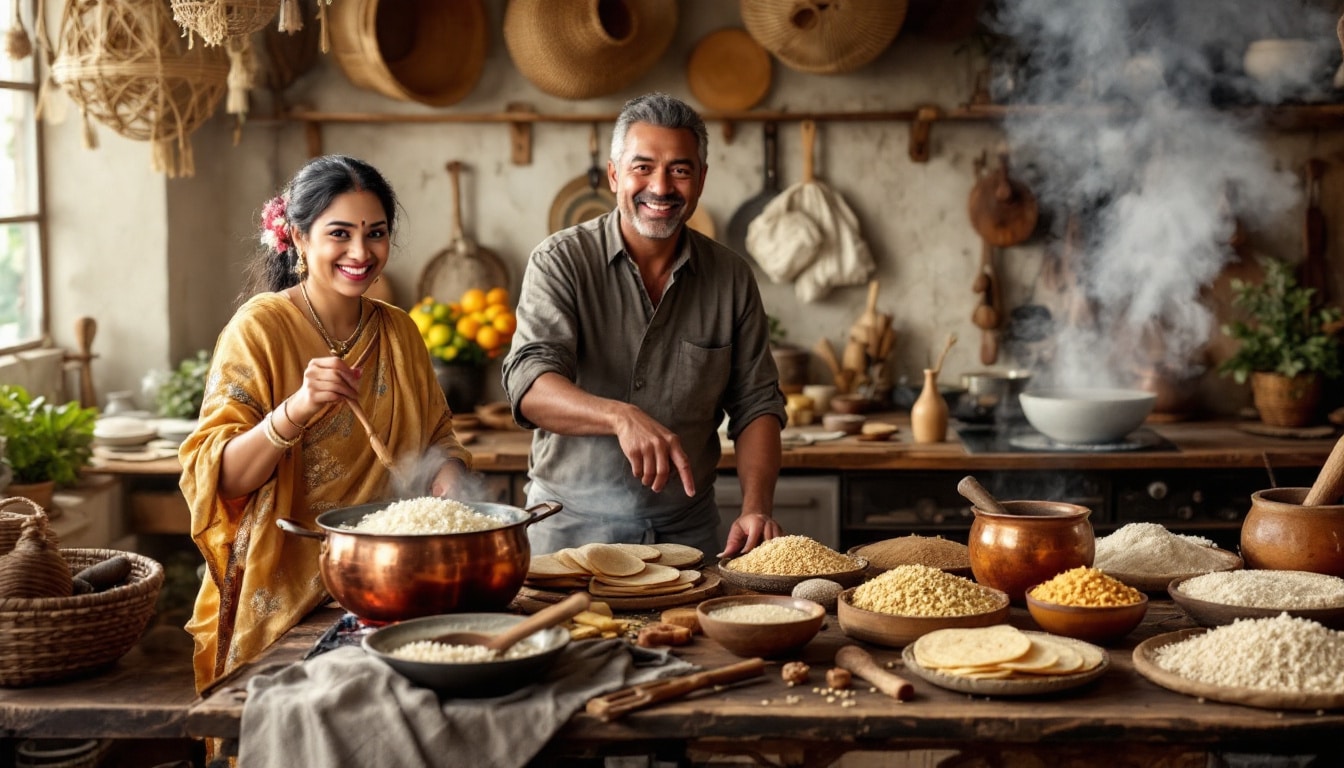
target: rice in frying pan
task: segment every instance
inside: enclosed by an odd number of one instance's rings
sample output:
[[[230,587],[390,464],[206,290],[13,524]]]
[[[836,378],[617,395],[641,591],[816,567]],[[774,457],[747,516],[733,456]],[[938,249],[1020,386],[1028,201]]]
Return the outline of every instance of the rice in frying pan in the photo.
[[[448,534],[481,531],[504,527],[505,522],[477,512],[461,502],[435,497],[419,497],[395,502],[382,509],[366,515],[355,525],[342,525],[343,529],[380,534],[401,535]]]

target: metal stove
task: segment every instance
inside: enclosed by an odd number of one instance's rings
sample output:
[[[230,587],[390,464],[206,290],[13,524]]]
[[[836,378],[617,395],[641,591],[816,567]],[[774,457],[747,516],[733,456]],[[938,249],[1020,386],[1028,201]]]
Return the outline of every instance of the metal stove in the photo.
[[[1153,430],[1146,427],[1140,428],[1114,443],[1088,444],[1060,443],[1040,433],[1025,423],[1007,423],[984,425],[964,425],[956,429],[965,450],[972,454],[992,453],[1055,452],[1088,453],[1178,451],[1177,446]]]

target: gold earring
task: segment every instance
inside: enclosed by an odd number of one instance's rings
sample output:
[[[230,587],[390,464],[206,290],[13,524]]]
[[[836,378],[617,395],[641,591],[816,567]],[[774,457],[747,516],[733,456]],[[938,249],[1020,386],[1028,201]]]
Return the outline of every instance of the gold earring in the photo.
[[[306,274],[307,270],[306,260],[304,258],[302,253],[297,253],[296,260],[294,267],[294,273],[301,278]]]

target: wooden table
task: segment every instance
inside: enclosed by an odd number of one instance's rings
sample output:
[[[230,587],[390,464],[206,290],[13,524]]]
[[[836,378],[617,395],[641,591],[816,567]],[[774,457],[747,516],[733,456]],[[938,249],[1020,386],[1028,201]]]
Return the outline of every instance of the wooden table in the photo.
[[[811,685],[790,688],[783,683],[773,662],[762,680],[642,710],[608,724],[580,712],[545,750],[547,755],[591,755],[621,753],[684,753],[688,750],[775,755],[790,765],[827,765],[845,751],[947,748],[1048,749],[1103,757],[1105,765],[1183,765],[1182,756],[1201,766],[1206,751],[1242,751],[1291,754],[1336,754],[1344,727],[1344,712],[1278,712],[1199,700],[1155,686],[1134,672],[1130,650],[1146,637],[1193,626],[1170,600],[1154,600],[1144,624],[1121,643],[1110,646],[1112,668],[1097,682],[1075,691],[1025,699],[988,699],[942,690],[908,674],[916,689],[915,699],[901,704],[860,684],[855,706],[844,707],[811,690],[821,685],[838,648],[853,641],[841,632],[834,617],[801,656],[813,669]],[[299,658],[340,613],[328,609],[310,618],[240,674],[189,710],[186,729],[194,736],[237,739],[247,678],[275,671]],[[676,653],[703,667],[721,666],[737,660],[714,642],[702,637]],[[899,650],[867,646],[879,662],[899,661]],[[1024,610],[1013,608],[1012,622],[1024,628],[1036,628]]]

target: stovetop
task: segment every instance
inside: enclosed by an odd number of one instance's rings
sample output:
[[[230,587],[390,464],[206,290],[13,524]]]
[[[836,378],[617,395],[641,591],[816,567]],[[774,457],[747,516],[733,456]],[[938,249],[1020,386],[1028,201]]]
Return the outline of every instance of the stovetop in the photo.
[[[1005,423],[1007,424],[965,425],[955,428],[964,448],[969,454],[994,453],[1029,453],[1052,452],[1082,453],[1177,452],[1178,448],[1174,443],[1147,427],[1143,427],[1127,435],[1120,442],[1101,444],[1073,444],[1056,442],[1024,423]]]

